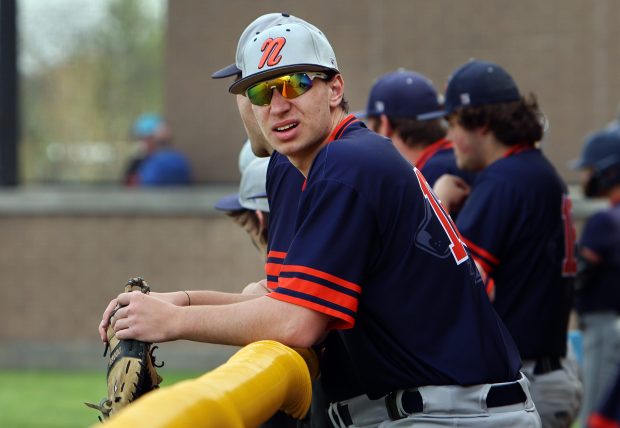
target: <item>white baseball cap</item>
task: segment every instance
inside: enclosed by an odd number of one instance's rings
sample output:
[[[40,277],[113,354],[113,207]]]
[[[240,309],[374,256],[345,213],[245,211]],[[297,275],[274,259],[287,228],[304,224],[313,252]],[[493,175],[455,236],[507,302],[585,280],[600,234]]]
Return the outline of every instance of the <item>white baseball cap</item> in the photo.
[[[260,16],[247,26],[243,32],[239,40],[237,50],[246,43],[249,38],[270,27],[279,24],[283,24],[297,22],[302,22],[318,31],[316,28],[302,19],[290,14],[283,12],[279,13],[270,13]],[[213,73],[211,77],[214,78],[223,78],[233,76],[238,74],[241,72],[237,67],[235,62]]]
[[[289,72],[302,71],[330,71],[339,72],[335,54],[329,42],[323,33],[314,26],[300,19],[300,22],[280,23],[272,26],[262,31],[256,31],[255,36],[244,40],[243,35],[239,42],[236,55],[236,66],[242,72],[242,77],[230,86],[229,91],[234,94],[241,94],[249,87],[260,81]]]
[[[216,202],[215,207],[218,210],[231,212],[245,210],[259,210],[265,212],[269,212],[269,208],[266,191],[266,176],[269,158],[255,158],[248,163],[242,174],[239,188],[239,192],[225,196]]]
[[[250,140],[247,138],[240,152],[238,158],[238,163],[239,171],[242,175],[245,170],[251,161],[258,158],[253,152],[251,146]]]

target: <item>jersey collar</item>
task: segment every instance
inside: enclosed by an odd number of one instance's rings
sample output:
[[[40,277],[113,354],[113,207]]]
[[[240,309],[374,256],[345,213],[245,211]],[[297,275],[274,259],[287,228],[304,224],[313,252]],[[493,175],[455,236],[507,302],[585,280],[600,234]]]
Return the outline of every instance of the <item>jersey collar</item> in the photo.
[[[350,114],[342,120],[334,129],[330,135],[327,142],[328,144],[335,140],[339,139],[348,127],[352,124],[360,121],[352,114]]]
[[[523,144],[518,144],[510,148],[502,157],[506,158],[519,153],[535,149],[533,145],[525,143],[521,143]]]
[[[430,158],[431,158],[439,151],[452,148],[452,142],[445,138],[440,140],[439,140],[424,148],[419,158],[415,163],[417,168],[421,170]]]

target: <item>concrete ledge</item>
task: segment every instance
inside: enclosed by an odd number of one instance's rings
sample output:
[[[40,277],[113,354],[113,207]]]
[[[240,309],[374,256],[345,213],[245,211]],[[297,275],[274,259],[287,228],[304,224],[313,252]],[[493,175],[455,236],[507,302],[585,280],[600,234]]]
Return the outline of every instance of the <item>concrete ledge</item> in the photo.
[[[115,186],[58,186],[28,187],[13,189],[0,189],[0,216],[33,215],[89,215],[93,216],[120,215],[177,215],[208,215],[217,213],[213,206],[217,200],[228,194],[237,192],[238,188],[234,185],[212,185],[203,187],[144,188],[134,189]],[[578,186],[570,186],[570,192],[573,203],[573,213],[575,220],[582,220],[607,206],[607,202],[603,200],[594,200],[584,198]]]
[[[235,192],[239,189],[234,185],[213,185],[206,187],[140,188],[134,189],[115,186],[59,186],[29,187],[0,190],[0,216],[33,215],[41,216],[52,215],[163,215],[207,215],[215,213],[214,203],[223,196]]]
[[[49,369],[53,370],[76,369],[105,369],[107,362],[107,357],[102,357],[104,346],[98,341],[88,342],[84,341],[68,342],[22,341],[3,341],[0,347],[0,369]],[[173,371],[182,370],[209,371],[219,366],[228,360],[239,348],[230,346],[208,344],[181,341],[160,344],[155,353],[157,363],[165,362],[164,374],[166,369]]]

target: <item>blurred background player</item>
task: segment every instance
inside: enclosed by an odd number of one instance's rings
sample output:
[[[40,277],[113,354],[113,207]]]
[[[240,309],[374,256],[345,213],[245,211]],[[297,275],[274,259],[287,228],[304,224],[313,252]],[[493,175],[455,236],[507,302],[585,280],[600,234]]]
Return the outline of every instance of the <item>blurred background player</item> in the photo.
[[[581,414],[582,426],[586,426],[586,421],[615,379],[620,361],[620,153],[620,128],[608,128],[591,135],[586,139],[581,157],[572,165],[582,171],[582,182],[584,193],[588,198],[605,198],[609,201],[610,207],[591,216],[586,222],[580,240],[580,266],[577,284],[576,306],[583,335],[584,361],[584,402]]]
[[[440,176],[447,173],[461,177],[470,185],[473,181],[474,174],[457,168],[451,142],[446,137],[448,127],[443,115],[441,98],[430,80],[425,76],[417,72],[401,69],[382,75],[372,87],[369,96],[366,110],[355,115],[367,118],[366,122],[370,129],[390,139],[401,154],[422,172],[431,187]]]
[[[241,175],[241,179],[238,193],[227,195],[216,202],[215,208],[226,213],[237,224],[247,232],[253,244],[258,250],[264,261],[267,255],[267,242],[269,218],[269,208],[265,186],[267,169],[269,158],[257,158],[252,153],[249,140],[244,144],[239,156],[239,164]]]
[[[496,285],[488,290],[494,306],[515,340],[523,361],[522,370],[531,382],[532,397],[545,427],[569,427],[580,407],[581,384],[572,364],[566,364],[568,318],[572,304],[573,284],[576,267],[574,236],[567,187],[551,164],[535,145],[543,136],[543,117],[534,96],[523,97],[511,76],[497,64],[481,61],[471,61],[456,69],[449,80],[445,97],[445,108],[450,127],[449,138],[453,142],[458,168],[479,172],[472,190],[461,178],[445,175],[435,183],[435,192],[449,209],[463,205],[457,220],[457,226],[479,267]]]
[[[138,144],[136,156],[130,161],[125,172],[124,183],[128,186],[161,186],[190,185],[192,180],[191,166],[185,155],[171,146],[171,132],[169,127],[159,115],[148,113],[138,116],[133,125],[131,135]]]

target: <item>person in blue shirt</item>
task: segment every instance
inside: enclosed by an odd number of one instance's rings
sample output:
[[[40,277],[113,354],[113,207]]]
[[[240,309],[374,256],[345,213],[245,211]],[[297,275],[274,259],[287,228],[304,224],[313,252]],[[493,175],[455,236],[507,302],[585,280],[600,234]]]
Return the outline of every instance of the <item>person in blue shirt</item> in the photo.
[[[487,298],[478,270],[452,221],[441,206],[424,177],[403,158],[389,141],[368,130],[359,120],[347,113],[343,102],[344,82],[331,46],[322,32],[300,22],[267,28],[242,43],[237,50],[237,66],[243,74],[229,89],[233,94],[244,94],[250,101],[257,124],[274,151],[269,167],[285,157],[303,176],[297,208],[283,207],[295,218],[292,242],[271,261],[275,290],[264,296],[240,296],[237,303],[215,304],[214,291],[190,291],[192,307],[166,300],[159,295],[120,294],[106,309],[99,333],[104,332],[115,303],[123,304],[111,321],[119,339],[132,338],[154,342],[182,339],[240,345],[263,339],[277,340],[289,346],[322,347],[321,379],[329,405],[328,413],[333,427],[359,427],[446,426],[474,427],[482,424],[521,427],[541,426],[525,377],[519,372],[520,360],[515,344]],[[279,199],[278,187],[267,186],[270,201]],[[268,168],[271,174],[284,170]]]
[[[536,144],[543,136],[542,115],[534,96],[522,96],[512,77],[499,65],[486,61],[472,60],[457,68],[449,79],[445,94],[445,110],[450,126],[449,138],[453,141],[458,168],[478,172],[471,189],[461,178],[447,175],[439,178],[434,187],[438,197],[452,211],[454,206],[462,206],[456,224],[481,271],[488,279],[487,290],[497,312],[514,338],[524,363],[522,370],[530,380],[532,395],[544,427],[570,427],[580,406],[581,384],[571,362],[566,361],[568,320],[572,302],[573,284],[577,266],[574,227],[571,220],[571,204],[566,185]]]
[[[582,426],[586,426],[586,422],[598,405],[618,375],[620,340],[620,128],[610,127],[587,136],[581,156],[572,166],[581,170],[584,194],[591,198],[605,198],[609,203],[609,207],[592,215],[586,222],[580,238],[580,267],[577,285],[576,306],[583,335],[584,361],[584,402],[581,414]],[[620,405],[620,396],[616,395],[611,399],[616,398],[616,405]]]
[[[139,144],[139,154],[131,160],[125,172],[124,183],[128,186],[172,186],[189,185],[192,181],[192,175],[191,166],[186,156],[171,146],[171,135],[169,127],[159,115],[149,113],[138,116],[132,128],[132,136]]]

